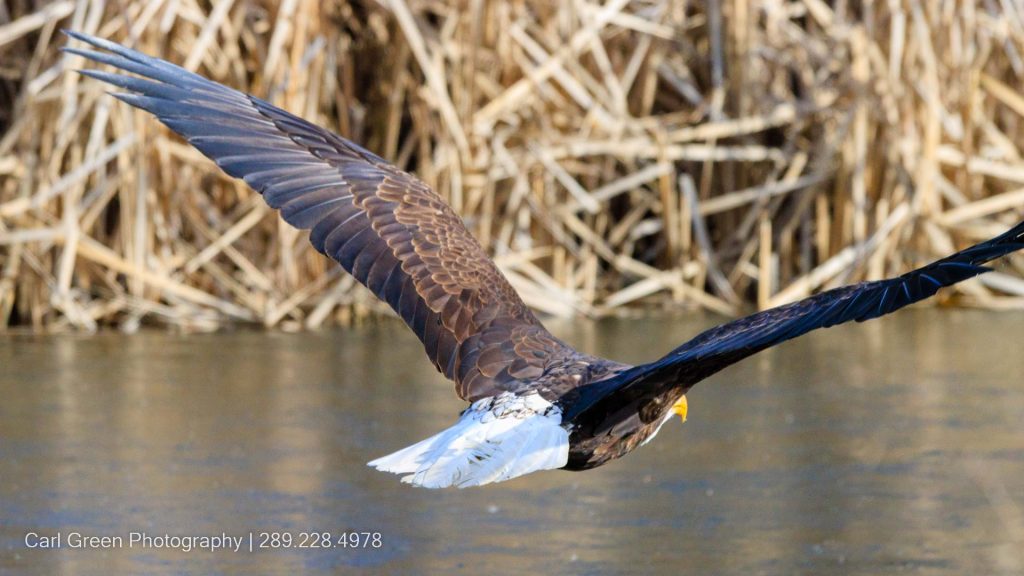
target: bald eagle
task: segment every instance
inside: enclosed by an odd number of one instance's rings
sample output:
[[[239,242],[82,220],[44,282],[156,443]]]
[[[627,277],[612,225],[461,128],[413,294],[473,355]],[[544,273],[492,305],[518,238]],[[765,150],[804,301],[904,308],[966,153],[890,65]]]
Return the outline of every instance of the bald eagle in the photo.
[[[586,470],[620,457],[652,439],[673,415],[687,416],[686,394],[695,384],[745,357],[818,328],[879,317],[928,297],[945,287],[990,270],[982,264],[1024,247],[1024,222],[999,236],[895,278],[842,287],[712,328],[651,363],[632,366],[582,353],[552,335],[533,314],[452,209],[426,184],[358,145],[250,95],[229,88],[167,62],[102,39],[71,31],[66,34],[99,50],[65,47],[66,51],[133,75],[89,69],[80,73],[123,89],[115,98],[149,112],[233,177],[243,179],[293,227],[310,230],[309,240],[317,250],[333,259],[397,313],[419,338],[435,367],[454,383],[459,397],[470,403],[453,426],[432,437],[369,463],[378,469],[403,475],[403,482],[430,488],[475,486],[502,481],[544,469]]]

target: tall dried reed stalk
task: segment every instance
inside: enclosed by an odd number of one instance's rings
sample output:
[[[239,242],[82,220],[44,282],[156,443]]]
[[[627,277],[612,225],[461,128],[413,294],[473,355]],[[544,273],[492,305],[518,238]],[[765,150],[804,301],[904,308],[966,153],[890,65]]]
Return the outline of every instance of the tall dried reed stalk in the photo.
[[[68,72],[84,63],[59,53],[62,26],[113,39],[256,94],[371,148],[423,178],[449,200],[532,306],[549,313],[601,315],[627,309],[686,305],[732,314],[749,302],[764,308],[842,283],[891,275],[1001,231],[1024,215],[1024,99],[1018,91],[1024,71],[1024,18],[1015,2],[759,0],[380,0],[218,0],[64,0],[42,5],[24,0],[8,0],[0,6],[0,330],[13,324],[52,329],[115,325],[131,331],[143,321],[204,330],[239,321],[294,329],[359,318],[383,308],[287,226],[255,196],[150,118],[105,96],[103,86]],[[1024,307],[1020,258],[951,292],[961,303],[993,307]]]

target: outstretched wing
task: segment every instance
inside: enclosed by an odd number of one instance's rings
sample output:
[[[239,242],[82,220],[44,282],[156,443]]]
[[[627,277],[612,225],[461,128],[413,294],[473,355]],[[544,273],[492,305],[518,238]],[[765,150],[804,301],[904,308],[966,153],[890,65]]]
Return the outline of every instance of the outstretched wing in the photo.
[[[172,64],[95,37],[68,31],[67,35],[108,52],[71,48],[64,50],[142,77],[87,70],[81,73],[130,91],[114,95],[121,100],[151,113],[230,174],[252,186],[291,226],[311,230],[310,241],[318,251],[330,256],[392,308],[420,338],[436,367],[456,383],[459,396],[470,401],[518,388],[544,372],[545,363],[576,353],[545,330],[451,208],[424,183],[357,145],[259,99],[221,85]]]
[[[827,291],[794,303],[771,309],[707,330],[656,362],[633,369],[642,374],[641,380],[651,382],[673,381],[691,385],[748,356],[816,329],[828,327],[854,320],[860,322],[878,317],[934,295],[940,289],[991,270],[981,265],[991,260],[1024,248],[1024,221],[1002,235],[895,278],[861,283]]]

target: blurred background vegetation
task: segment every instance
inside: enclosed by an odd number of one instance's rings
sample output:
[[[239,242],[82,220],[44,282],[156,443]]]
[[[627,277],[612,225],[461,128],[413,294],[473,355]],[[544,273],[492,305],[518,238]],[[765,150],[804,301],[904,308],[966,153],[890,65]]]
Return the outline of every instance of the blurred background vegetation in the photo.
[[[346,136],[419,175],[451,203],[531,305],[550,314],[594,316],[673,307],[699,307],[726,314],[779,304],[834,285],[892,275],[1005,230],[1024,215],[1024,100],[1019,89],[1024,71],[1024,22],[1018,2],[799,0],[511,0],[55,1],[0,1],[0,328],[91,329],[107,325],[130,331],[148,323],[203,331],[238,322],[293,329],[351,322],[387,309],[286,225],[245,184],[231,179],[153,119],[107,97],[101,84],[68,72],[85,64],[60,53],[66,27],[118,41],[263,98]],[[1002,262],[1000,270],[943,293],[963,305],[1024,308],[1024,258]]]

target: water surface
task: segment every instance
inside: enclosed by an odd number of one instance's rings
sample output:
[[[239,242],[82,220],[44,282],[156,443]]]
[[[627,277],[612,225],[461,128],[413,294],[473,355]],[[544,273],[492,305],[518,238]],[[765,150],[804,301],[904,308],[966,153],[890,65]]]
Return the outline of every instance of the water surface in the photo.
[[[327,572],[504,574],[525,571],[549,574],[1024,574],[1024,313],[909,310],[876,322],[824,330],[755,357],[699,385],[690,395],[690,421],[667,424],[655,441],[624,459],[587,473],[544,472],[482,489],[434,491],[409,488],[363,464],[450,426],[463,406],[448,383],[432,369],[415,338],[396,321],[349,330],[299,334],[243,332],[188,336],[154,332],[89,336],[11,336],[0,339],[0,572],[55,574],[212,572],[229,574]],[[305,533],[378,532],[380,548],[280,549],[249,552],[120,548],[93,550],[67,549],[67,535],[244,535],[263,532]],[[716,321],[709,317],[550,323],[553,331],[584,350],[632,362],[653,358]],[[27,549],[25,534],[53,535],[60,531],[66,540],[59,550]]]

